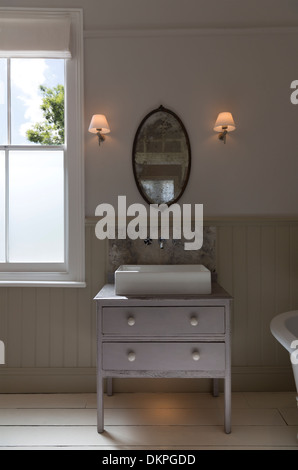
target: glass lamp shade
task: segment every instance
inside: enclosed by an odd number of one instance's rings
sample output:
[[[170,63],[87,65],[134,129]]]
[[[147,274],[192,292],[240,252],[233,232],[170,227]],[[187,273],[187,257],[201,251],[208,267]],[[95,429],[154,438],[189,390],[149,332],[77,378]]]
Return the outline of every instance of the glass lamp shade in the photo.
[[[229,132],[234,131],[236,128],[234,120],[232,114],[229,112],[220,112],[218,116],[216,122],[215,121],[214,131],[218,132],[222,132],[224,130],[223,129],[228,131]]]
[[[101,134],[106,134],[110,132],[110,128],[106,118],[104,115],[96,114],[98,115],[93,115],[90,123],[88,131],[95,134],[99,132],[99,130]]]

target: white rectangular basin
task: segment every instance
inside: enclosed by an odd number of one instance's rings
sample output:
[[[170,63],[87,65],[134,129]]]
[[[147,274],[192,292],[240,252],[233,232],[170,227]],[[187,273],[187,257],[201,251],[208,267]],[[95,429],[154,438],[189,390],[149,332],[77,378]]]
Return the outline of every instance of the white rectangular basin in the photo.
[[[157,294],[164,295],[168,294],[177,295],[182,295],[211,294],[211,273],[204,265],[121,265],[115,272],[115,293],[118,295],[152,295]]]

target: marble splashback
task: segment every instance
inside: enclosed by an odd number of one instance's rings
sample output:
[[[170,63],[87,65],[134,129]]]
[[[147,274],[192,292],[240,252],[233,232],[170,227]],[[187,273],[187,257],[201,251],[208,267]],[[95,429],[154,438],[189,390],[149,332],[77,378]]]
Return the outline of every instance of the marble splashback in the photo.
[[[123,264],[204,264],[212,273],[216,273],[216,227],[204,227],[203,232],[203,245],[200,250],[192,251],[188,251],[184,250],[184,239],[178,240],[170,239],[165,241],[163,250],[160,248],[158,240],[153,240],[151,245],[145,245],[143,240],[132,240],[128,239],[124,240],[109,240],[108,273],[109,282],[113,280],[113,274],[118,267]]]

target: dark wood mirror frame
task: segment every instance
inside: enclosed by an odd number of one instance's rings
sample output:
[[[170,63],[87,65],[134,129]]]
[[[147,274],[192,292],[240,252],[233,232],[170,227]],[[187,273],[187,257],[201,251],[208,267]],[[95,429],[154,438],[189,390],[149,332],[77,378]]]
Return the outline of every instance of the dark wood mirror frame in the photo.
[[[185,191],[189,178],[191,166],[191,151],[189,138],[185,127],[183,123],[176,113],[162,106],[161,106],[147,114],[141,122],[137,130],[133,143],[132,160],[134,176],[139,192],[148,204],[159,204],[163,203],[169,206],[177,202]],[[164,113],[166,120],[167,114],[172,123],[177,123],[177,128],[180,128],[181,132],[181,136],[180,138],[183,142],[185,149],[186,154],[187,152],[185,167],[185,173],[183,177],[179,188],[176,195],[174,192],[174,197],[167,201],[153,200],[145,190],[141,182],[138,172],[137,166],[138,164],[136,160],[138,151],[138,146],[140,143],[140,137],[146,122],[150,120],[157,113]],[[167,177],[166,170],[170,165],[166,164],[163,165],[159,163],[158,165],[155,164],[145,165],[156,171],[156,175],[150,177],[156,181],[161,181]],[[172,174],[168,175],[175,182],[179,181],[179,167],[182,174],[183,164],[175,162],[171,167]],[[160,152],[160,155],[168,156],[168,163],[170,160],[170,156],[171,152]],[[181,161],[183,156],[181,151]],[[158,151],[155,156],[158,156]]]

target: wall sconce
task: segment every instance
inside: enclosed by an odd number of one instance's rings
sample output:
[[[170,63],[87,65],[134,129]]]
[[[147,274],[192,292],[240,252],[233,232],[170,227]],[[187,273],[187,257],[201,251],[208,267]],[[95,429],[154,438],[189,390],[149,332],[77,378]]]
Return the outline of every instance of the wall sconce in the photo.
[[[91,133],[97,134],[98,138],[98,140],[99,146],[105,139],[104,133],[105,134],[106,134],[110,132],[110,128],[106,118],[104,115],[96,114],[97,115],[93,115],[90,123],[88,131]]]
[[[218,116],[216,122],[215,121],[214,131],[219,132],[219,139],[226,143],[226,139],[227,133],[235,130],[236,128],[234,120],[232,114],[229,112],[220,112]]]

